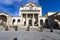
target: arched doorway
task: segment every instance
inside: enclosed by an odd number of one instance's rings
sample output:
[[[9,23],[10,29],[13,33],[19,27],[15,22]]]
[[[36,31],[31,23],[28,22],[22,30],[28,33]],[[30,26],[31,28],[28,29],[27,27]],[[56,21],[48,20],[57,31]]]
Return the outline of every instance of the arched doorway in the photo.
[[[31,26],[32,26],[32,20],[33,14],[28,14],[28,25]]]
[[[43,25],[43,19],[40,20],[40,25]]]
[[[34,26],[38,26],[38,14],[34,14],[35,21],[34,22]]]
[[[32,18],[28,18],[28,25],[31,26],[32,26]]]
[[[45,20],[46,26],[48,28],[49,28],[48,21],[48,19]]]
[[[4,15],[0,15],[0,25],[3,25],[4,22],[7,22],[7,17]]]
[[[14,23],[16,20],[14,18],[12,23],[14,26]]]

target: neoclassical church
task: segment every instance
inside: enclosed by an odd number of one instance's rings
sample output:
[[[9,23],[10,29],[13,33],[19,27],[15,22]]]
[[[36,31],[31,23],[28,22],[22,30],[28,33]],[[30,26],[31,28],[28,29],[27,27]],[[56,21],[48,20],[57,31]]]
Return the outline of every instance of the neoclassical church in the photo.
[[[35,3],[29,2],[31,3],[28,3],[20,7],[19,12],[19,16],[12,16],[6,13],[2,12],[0,12],[0,25],[3,25],[4,22],[6,22],[8,26],[9,27],[14,25],[18,25],[18,27],[24,27],[24,28],[28,26],[29,24],[31,28],[37,28],[41,26],[42,25],[44,25],[44,27],[53,26],[51,25],[58,27],[56,26],[60,26],[60,12],[50,12],[50,11],[46,13],[44,13],[46,14],[42,16],[42,7],[35,4]]]

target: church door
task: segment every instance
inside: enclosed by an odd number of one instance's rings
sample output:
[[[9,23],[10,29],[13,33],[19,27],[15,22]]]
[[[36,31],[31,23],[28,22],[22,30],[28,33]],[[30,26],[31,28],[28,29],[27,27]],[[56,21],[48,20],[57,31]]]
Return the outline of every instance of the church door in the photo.
[[[29,25],[32,26],[32,20],[29,20]]]

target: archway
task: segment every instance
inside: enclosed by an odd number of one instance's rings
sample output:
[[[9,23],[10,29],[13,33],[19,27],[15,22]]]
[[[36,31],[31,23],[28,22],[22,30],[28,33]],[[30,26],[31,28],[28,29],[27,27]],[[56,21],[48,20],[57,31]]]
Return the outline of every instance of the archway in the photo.
[[[43,19],[40,20],[40,25],[43,25]]]
[[[48,19],[45,20],[46,26],[48,28],[49,28],[48,21]]]
[[[29,25],[32,26],[32,20],[29,20]]]
[[[45,19],[44,27],[46,28],[50,28],[49,24],[48,19]]]
[[[34,22],[34,26],[38,26],[38,14],[34,14],[35,21]]]
[[[7,22],[7,17],[4,15],[0,15],[0,25],[3,25],[4,22]]]

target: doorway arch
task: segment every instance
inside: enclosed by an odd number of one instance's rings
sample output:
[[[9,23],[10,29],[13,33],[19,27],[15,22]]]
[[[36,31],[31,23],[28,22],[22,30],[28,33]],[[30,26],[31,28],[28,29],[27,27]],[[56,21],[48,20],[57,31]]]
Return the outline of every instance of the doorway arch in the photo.
[[[3,25],[4,22],[7,22],[7,17],[4,15],[0,15],[0,25]]]
[[[43,25],[43,19],[40,20],[40,25]]]
[[[44,27],[49,28],[48,21],[48,19],[45,20],[45,24],[46,26]]]

